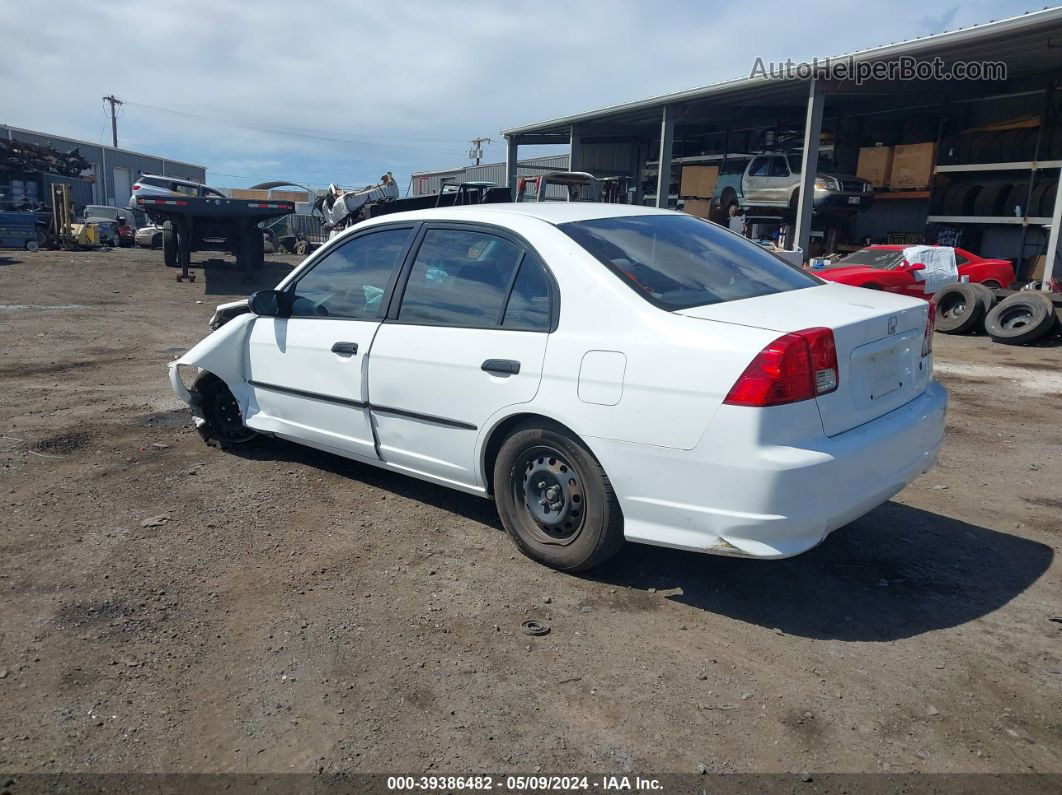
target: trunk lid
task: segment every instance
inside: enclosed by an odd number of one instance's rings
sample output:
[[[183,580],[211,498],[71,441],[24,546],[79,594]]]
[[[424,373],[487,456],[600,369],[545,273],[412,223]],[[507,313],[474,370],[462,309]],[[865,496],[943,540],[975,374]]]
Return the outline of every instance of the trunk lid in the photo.
[[[833,330],[837,351],[839,384],[837,390],[816,398],[824,431],[829,437],[861,425],[900,407],[924,392],[931,379],[931,360],[920,357],[930,303],[923,300],[838,284],[826,285],[681,310],[677,313],[691,317],[776,331],[780,334],[815,327],[827,327]]]

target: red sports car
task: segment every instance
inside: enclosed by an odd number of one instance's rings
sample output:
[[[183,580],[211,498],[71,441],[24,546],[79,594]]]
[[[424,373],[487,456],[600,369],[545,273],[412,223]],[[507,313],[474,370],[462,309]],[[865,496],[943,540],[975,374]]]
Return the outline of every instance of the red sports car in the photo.
[[[915,278],[915,273],[925,267],[920,263],[908,263],[904,256],[906,245],[873,245],[855,252],[840,260],[812,270],[814,274],[824,279],[856,286],[882,290],[926,298],[925,283]],[[1016,278],[1009,260],[987,259],[960,248],[954,248],[955,259],[960,279],[965,275],[970,282],[981,283],[991,288],[1007,287]]]

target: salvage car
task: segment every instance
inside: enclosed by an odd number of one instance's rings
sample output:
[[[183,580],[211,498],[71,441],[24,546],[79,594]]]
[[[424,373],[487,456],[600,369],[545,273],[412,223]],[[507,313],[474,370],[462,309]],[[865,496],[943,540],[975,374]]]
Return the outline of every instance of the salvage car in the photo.
[[[799,554],[888,499],[934,464],[943,438],[947,394],[932,376],[932,316],[925,301],[824,282],[722,227],[682,213],[635,206],[592,203],[513,203],[429,209],[393,214],[359,224],[321,247],[275,288],[219,308],[213,332],[170,366],[172,388],[190,406],[202,436],[224,447],[250,444],[262,436],[279,437],[496,501],[502,523],[523,554],[555,568],[577,572],[607,561],[627,541],[754,558],[780,558]]]
[[[899,244],[880,244],[866,247],[832,263],[827,263],[815,273],[824,279],[850,285],[922,297],[931,296],[937,289],[932,281],[928,285],[931,289],[927,290],[927,282],[916,275],[924,269],[924,263],[908,261],[907,253],[912,246]],[[964,249],[954,247],[955,278],[950,281],[966,281],[983,284],[991,290],[1009,286],[1016,278],[1009,260],[983,258]],[[936,249],[949,251],[950,247],[931,246]]]
[[[799,153],[762,153],[750,159],[740,176],[721,176],[717,182],[715,197],[721,208],[786,208],[795,213],[801,182],[802,157]],[[863,211],[870,207],[874,199],[871,182],[861,177],[834,172],[823,158],[818,164],[813,194],[813,202],[815,211]]]
[[[163,226],[159,224],[149,224],[142,227],[137,230],[134,239],[137,246],[155,249],[160,247],[162,243]]]

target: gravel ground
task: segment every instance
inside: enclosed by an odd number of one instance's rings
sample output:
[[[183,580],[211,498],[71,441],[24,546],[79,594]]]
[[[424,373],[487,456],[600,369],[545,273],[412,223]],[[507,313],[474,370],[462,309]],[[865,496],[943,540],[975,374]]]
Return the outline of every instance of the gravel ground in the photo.
[[[203,446],[164,378],[165,363],[200,339],[215,304],[275,283],[296,258],[272,257],[255,285],[242,284],[229,264],[198,261],[195,284],[177,284],[158,251],[42,252],[0,252],[0,326],[6,346],[0,367],[0,771],[356,771],[402,773],[627,771],[1062,772],[1062,568],[1057,559],[1062,521],[1062,347],[1009,348],[978,337],[936,337],[937,372],[951,392],[948,439],[939,466],[889,502],[801,557],[777,563],[737,560],[631,545],[612,564],[586,577],[553,573],[517,555],[486,501],[280,442],[239,456]],[[529,639],[518,627],[530,617],[551,625],[550,635]]]

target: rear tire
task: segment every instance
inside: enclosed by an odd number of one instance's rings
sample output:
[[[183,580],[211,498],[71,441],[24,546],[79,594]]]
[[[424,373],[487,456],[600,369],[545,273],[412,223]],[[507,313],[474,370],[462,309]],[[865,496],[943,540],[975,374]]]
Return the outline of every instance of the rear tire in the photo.
[[[168,267],[178,267],[178,247],[177,234],[171,221],[166,221],[163,225],[163,230],[161,234],[161,240],[164,264]]]
[[[948,334],[966,334],[975,330],[985,314],[983,298],[979,291],[974,289],[974,285],[962,283],[949,284],[937,292],[933,298],[936,305],[935,324],[936,330]]]
[[[622,512],[608,478],[598,461],[584,444],[560,426],[539,421],[519,425],[501,445],[494,467],[494,487],[498,511],[503,525],[523,554],[545,565],[564,571],[584,571],[601,564],[615,555],[624,544]]]
[[[198,429],[201,436],[208,443],[224,448],[242,446],[252,443],[259,439],[258,433],[244,425],[238,403],[224,381],[211,373],[204,372],[197,379],[192,390],[199,395],[201,412],[205,421]]]
[[[1029,344],[1036,341],[1050,332],[1057,320],[1053,303],[1049,297],[1034,291],[1025,291],[1010,296],[992,309],[985,320],[985,329],[994,341],[1004,344],[1015,345]]]

